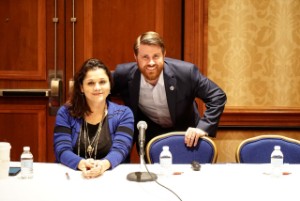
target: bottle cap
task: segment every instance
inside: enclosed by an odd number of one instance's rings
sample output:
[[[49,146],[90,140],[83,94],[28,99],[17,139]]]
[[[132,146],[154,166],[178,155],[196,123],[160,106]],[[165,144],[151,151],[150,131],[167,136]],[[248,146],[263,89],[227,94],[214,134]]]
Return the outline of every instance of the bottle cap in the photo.
[[[30,147],[28,146],[24,146],[23,149],[25,151],[29,151],[30,149]]]
[[[279,149],[282,148],[278,145],[275,145],[274,148],[275,149]]]
[[[163,150],[169,150],[169,146],[163,146]]]

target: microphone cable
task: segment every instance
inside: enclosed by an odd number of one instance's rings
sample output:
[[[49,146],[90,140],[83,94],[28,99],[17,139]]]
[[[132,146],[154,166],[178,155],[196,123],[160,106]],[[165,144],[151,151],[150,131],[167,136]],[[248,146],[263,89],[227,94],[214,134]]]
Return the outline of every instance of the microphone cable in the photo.
[[[153,178],[149,170],[148,169],[147,165],[146,164],[145,162],[144,165],[146,170],[149,174],[152,180],[156,182],[157,184],[166,189],[172,193],[181,201],[182,201],[182,200],[178,194],[176,193],[171,189],[160,183],[155,179]]]

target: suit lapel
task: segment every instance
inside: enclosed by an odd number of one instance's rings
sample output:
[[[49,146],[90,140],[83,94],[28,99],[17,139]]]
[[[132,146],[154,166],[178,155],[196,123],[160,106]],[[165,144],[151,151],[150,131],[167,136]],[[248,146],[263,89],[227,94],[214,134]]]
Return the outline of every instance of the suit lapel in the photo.
[[[140,85],[140,81],[141,75],[138,69],[136,69],[133,73],[130,80],[128,81],[130,97],[131,108],[132,108],[134,116],[136,116],[137,112],[139,97]]]
[[[165,88],[167,100],[168,105],[171,117],[173,124],[175,124],[176,106],[176,90],[177,92],[176,85],[177,81],[173,73],[170,69],[168,65],[165,62],[164,67],[164,78]]]

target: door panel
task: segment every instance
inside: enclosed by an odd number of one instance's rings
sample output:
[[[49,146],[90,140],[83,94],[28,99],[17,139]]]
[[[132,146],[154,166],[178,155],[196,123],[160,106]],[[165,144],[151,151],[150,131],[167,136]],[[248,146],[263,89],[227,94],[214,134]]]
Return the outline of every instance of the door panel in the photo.
[[[0,45],[1,43],[0,54],[2,58],[0,61],[0,87],[10,87],[23,88],[27,86],[45,87],[47,83],[44,83],[46,79],[46,57],[45,53],[46,49],[46,23],[45,19],[46,7],[45,0],[36,1],[32,0],[25,0],[21,1],[13,0],[8,1],[0,1],[0,19],[5,19],[0,30]],[[19,82],[15,82],[14,80],[23,80]],[[37,80],[34,84],[30,81]]]
[[[23,146],[31,146],[31,152],[33,153],[35,161],[46,161],[46,134],[45,129],[46,121],[46,110],[45,106],[37,105],[25,105],[17,104],[19,105],[5,104],[0,105],[0,126],[1,136],[0,140],[10,142],[12,147],[11,152],[11,160],[19,160],[20,155],[22,151]]]

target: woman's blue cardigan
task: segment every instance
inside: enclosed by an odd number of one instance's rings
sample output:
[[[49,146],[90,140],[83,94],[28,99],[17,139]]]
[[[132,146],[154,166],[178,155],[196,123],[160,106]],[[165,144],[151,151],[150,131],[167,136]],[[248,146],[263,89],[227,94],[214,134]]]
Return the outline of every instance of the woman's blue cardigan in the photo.
[[[109,129],[112,141],[112,146],[109,152],[103,159],[107,159],[111,164],[111,169],[112,169],[125,160],[130,154],[133,142],[134,126],[134,119],[132,111],[126,106],[107,101],[108,112],[107,117]],[[81,128],[83,122],[83,118],[75,118],[70,115],[68,108],[68,106],[64,105],[57,111],[56,122],[54,132],[54,149],[56,161],[61,163],[71,168],[76,170],[79,162],[83,159],[74,152],[77,139],[78,139]]]

